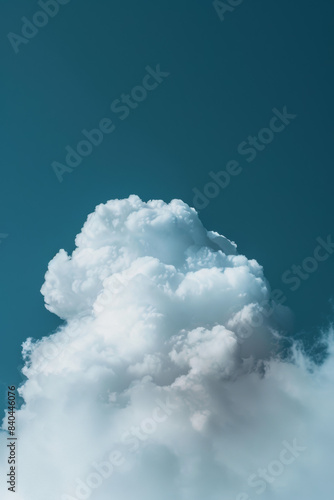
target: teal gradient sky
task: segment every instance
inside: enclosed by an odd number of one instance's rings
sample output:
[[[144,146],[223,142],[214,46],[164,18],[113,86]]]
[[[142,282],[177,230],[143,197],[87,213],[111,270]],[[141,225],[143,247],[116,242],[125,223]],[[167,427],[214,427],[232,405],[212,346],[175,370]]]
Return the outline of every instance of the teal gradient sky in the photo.
[[[75,236],[97,204],[136,193],[145,200],[178,198],[193,204],[193,187],[201,190],[210,179],[209,172],[222,170],[229,160],[239,160],[244,169],[200,214],[206,228],[220,232],[237,243],[240,252],[259,261],[272,285],[283,290],[296,317],[295,334],[318,335],[319,326],[326,325],[332,313],[334,255],[321,265],[294,293],[280,280],[283,272],[313,254],[317,238],[333,234],[333,87],[333,34],[334,4],[326,1],[318,5],[309,0],[302,3],[283,1],[250,2],[246,0],[221,22],[211,2],[155,2],[71,1],[32,39],[15,53],[7,38],[8,32],[21,33],[22,15],[30,19],[39,8],[36,1],[19,0],[3,4],[1,17],[2,99],[3,117],[1,121],[2,159],[0,191],[1,215],[0,232],[9,236],[0,240],[1,290],[1,337],[0,380],[4,386],[19,383],[20,345],[27,337],[39,338],[52,332],[61,322],[45,309],[40,291],[48,263],[59,249],[73,250]],[[95,128],[103,117],[114,118],[109,104],[142,82],[148,65],[171,73],[123,122],[114,115],[116,129],[60,184],[50,164],[54,161],[64,161],[66,145],[74,147],[82,139],[81,130]],[[281,110],[285,104],[296,119],[248,164],[237,152],[238,145],[250,135],[267,126],[275,108]]]

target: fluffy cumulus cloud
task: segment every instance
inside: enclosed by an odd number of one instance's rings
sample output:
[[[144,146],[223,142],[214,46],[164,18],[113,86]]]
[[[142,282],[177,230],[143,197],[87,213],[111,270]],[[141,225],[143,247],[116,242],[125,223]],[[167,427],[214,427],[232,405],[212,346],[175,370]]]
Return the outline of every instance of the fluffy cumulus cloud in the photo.
[[[64,320],[63,326],[55,333],[39,341],[27,340],[23,346],[25,381],[19,390],[25,402],[17,415],[19,432],[17,500],[133,499],[140,500],[250,500],[255,498],[289,500],[294,497],[309,500],[331,497],[331,456],[333,448],[333,398],[334,358],[330,333],[327,342],[327,356],[321,365],[316,365],[295,345],[283,356],[281,348],[289,315],[288,310],[274,301],[260,264],[237,253],[235,244],[224,237],[203,227],[195,210],[179,200],[143,202],[135,196],[102,204],[89,216],[76,240],[76,248],[71,256],[61,249],[50,263],[42,290],[47,308]],[[1,476],[7,474],[6,447],[1,446]],[[0,498],[12,498],[5,486]],[[2,445],[8,436],[1,432]]]

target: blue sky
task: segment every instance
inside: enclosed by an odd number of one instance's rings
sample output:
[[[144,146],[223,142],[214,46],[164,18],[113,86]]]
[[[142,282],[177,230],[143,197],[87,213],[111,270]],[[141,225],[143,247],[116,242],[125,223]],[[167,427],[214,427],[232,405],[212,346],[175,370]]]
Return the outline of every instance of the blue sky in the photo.
[[[294,293],[280,280],[283,272],[313,254],[318,237],[326,238],[333,230],[332,187],[333,100],[332,33],[334,6],[328,2],[319,6],[308,0],[299,5],[287,1],[243,2],[221,21],[211,2],[118,2],[71,2],[61,6],[56,16],[16,53],[7,37],[8,32],[21,33],[23,16],[31,19],[39,8],[37,1],[20,0],[4,5],[0,22],[2,39],[1,50],[3,68],[2,87],[4,118],[1,123],[2,151],[1,214],[0,233],[8,236],[0,240],[2,298],[0,379],[4,386],[19,382],[20,344],[28,337],[39,338],[52,332],[59,323],[58,318],[45,310],[40,290],[49,261],[60,248],[73,249],[74,236],[97,204],[136,193],[144,200],[180,198],[189,204],[193,203],[193,187],[203,192],[211,171],[218,172],[231,160],[239,160],[244,170],[202,210],[200,216],[206,227],[218,231],[236,242],[241,253],[258,260],[273,287],[282,288],[296,317],[294,333],[305,331],[310,338],[317,327],[327,323],[331,313],[333,257],[319,264],[319,268]],[[75,147],[82,138],[81,130],[95,128],[103,117],[114,118],[117,128],[60,183],[51,166],[53,161],[64,161],[66,145]],[[141,83],[149,67],[158,65],[170,74],[123,122],[110,109],[111,103]],[[284,106],[297,117],[249,164],[237,151],[239,144],[269,125],[274,109],[282,110]]]

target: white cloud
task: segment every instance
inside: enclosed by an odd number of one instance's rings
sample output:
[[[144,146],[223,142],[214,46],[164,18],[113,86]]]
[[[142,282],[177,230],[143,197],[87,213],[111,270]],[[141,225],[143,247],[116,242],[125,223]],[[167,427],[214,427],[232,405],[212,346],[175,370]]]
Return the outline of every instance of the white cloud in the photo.
[[[270,300],[270,289],[257,262],[236,254],[236,245],[217,233],[206,231],[194,210],[176,199],[169,204],[160,201],[142,202],[137,196],[124,200],[116,200],[97,207],[76,239],[77,247],[71,257],[62,249],[50,263],[42,290],[48,309],[67,321],[58,332],[37,342],[27,341],[24,346],[26,381],[20,390],[25,403],[18,415],[19,432],[18,463],[18,500],[65,500],[70,498],[160,500],[212,500],[257,498],[257,487],[248,484],[249,478],[281,456],[285,441],[307,448],[271,482],[266,481],[262,499],[292,499],[312,500],[330,495],[331,458],[334,434],[332,424],[333,400],[331,396],[334,374],[333,343],[329,341],[329,354],[322,366],[317,367],[295,347],[290,359],[280,359],[275,353],[288,316],[285,308],[272,304],[273,314],[264,315],[264,304]],[[240,340],[239,329],[261,314],[261,323],[244,342]],[[1,456],[1,471],[6,474],[6,449]],[[13,494],[4,491],[1,496],[5,500]]]

